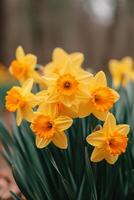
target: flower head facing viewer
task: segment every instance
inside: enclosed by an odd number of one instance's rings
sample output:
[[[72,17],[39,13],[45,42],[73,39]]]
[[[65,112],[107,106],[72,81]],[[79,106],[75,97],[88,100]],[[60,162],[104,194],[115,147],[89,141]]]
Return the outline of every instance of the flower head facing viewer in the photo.
[[[44,68],[44,74],[53,73],[55,73],[59,74],[59,71],[65,66],[67,61],[69,60],[67,59],[73,59],[77,57],[77,64],[78,68],[79,68],[84,60],[84,55],[81,53],[77,52],[69,54],[66,52],[61,48],[55,48],[53,51],[52,57],[52,61],[47,64]]]
[[[103,126],[104,127],[99,130],[94,132],[89,135],[88,135],[86,139],[88,143],[95,147],[92,153],[91,157],[91,161],[96,162],[98,162],[104,159],[110,164],[114,164],[117,160],[120,154],[124,153],[126,150],[128,140],[127,135],[129,131],[129,125],[124,124],[118,125],[116,125],[116,121],[114,116],[110,113],[108,113],[106,120]]]
[[[33,116],[33,112],[32,107],[35,107],[33,106],[37,105],[36,97],[31,92],[32,87],[33,83],[33,79],[29,79],[23,83],[22,87],[16,87],[18,86],[13,87],[7,92],[6,101],[6,109],[11,112],[16,112],[17,110],[17,115],[16,119],[17,121],[17,125],[20,125],[22,121],[23,118],[27,120],[27,121],[31,121]]]
[[[45,113],[40,107],[34,115],[34,117],[31,124],[31,128],[35,134],[36,136],[36,146],[39,148],[43,148],[45,147],[51,142],[56,146],[62,149],[66,149],[68,144],[67,141],[67,137],[64,131],[70,127],[72,125],[73,121],[70,117],[66,116],[58,116],[56,110],[52,109],[52,107],[48,105],[47,110],[45,110]]]
[[[93,77],[92,77],[88,86],[88,91],[90,92],[91,96],[88,100],[87,102],[83,103],[80,104],[79,111],[79,116],[82,117],[88,116],[91,113],[99,119],[101,120],[105,120],[106,116],[107,116],[108,112],[112,107],[115,102],[119,99],[119,94],[115,91],[107,86],[107,81],[104,72],[100,71]]]
[[[25,54],[25,53],[22,47],[20,45],[16,50],[16,59],[12,61],[9,69],[11,74],[13,75],[13,77],[22,83],[29,78],[33,78],[35,82],[40,82],[40,77],[38,73],[37,73],[35,69],[37,62],[37,57],[35,55],[31,54]]]
[[[118,88],[121,84],[123,87],[127,87],[126,86],[130,80],[134,80],[134,63],[132,58],[130,57],[127,57],[123,58],[123,59],[119,61],[114,59],[112,60],[110,60],[109,65],[110,72],[112,76],[113,80],[113,84],[115,88]]]
[[[74,104],[76,108],[78,108],[80,100],[85,100],[90,97],[90,93],[88,91],[86,87],[90,81],[90,79],[92,76],[93,75],[89,73],[80,68],[78,70],[79,62],[77,62],[79,59],[79,57],[75,56],[77,57],[69,58],[66,63],[60,70],[58,74],[54,73],[49,73],[44,76],[44,79],[48,86],[48,97],[47,101],[50,103],[52,103],[56,102],[61,103],[66,106],[69,107],[73,106]]]

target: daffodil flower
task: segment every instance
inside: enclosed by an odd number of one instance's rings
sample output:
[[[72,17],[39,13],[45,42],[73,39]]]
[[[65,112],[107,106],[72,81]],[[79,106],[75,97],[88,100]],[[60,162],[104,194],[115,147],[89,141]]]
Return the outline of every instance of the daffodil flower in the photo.
[[[29,54],[25,54],[25,53],[22,47],[20,46],[19,46],[16,51],[16,59],[12,61],[9,69],[10,73],[14,76],[13,77],[20,81],[20,83],[22,83],[29,78],[33,78],[35,82],[39,82],[40,83],[41,78],[39,74],[35,71],[35,69],[37,62],[37,57],[35,55]]]
[[[52,103],[48,103],[47,98],[48,100],[48,90],[43,90],[39,92],[36,95],[36,96],[38,100],[38,106],[39,104],[38,111],[46,112],[45,111],[49,108],[47,107],[52,107],[49,109],[54,110],[56,110],[57,114],[60,115],[64,115],[68,116],[72,118],[77,118],[78,116],[78,109],[76,105],[73,105],[70,107],[65,106],[63,103],[58,102]]]
[[[7,92],[6,101],[6,109],[11,112],[16,112],[17,110],[17,114],[16,118],[18,127],[21,124],[22,120],[22,119],[26,119],[27,121],[31,121],[33,117],[33,112],[32,107],[36,106],[37,104],[37,100],[34,94],[31,93],[31,91],[33,84],[33,79],[29,79],[23,83],[22,87],[13,87]]]
[[[61,103],[67,107],[71,107],[71,106],[75,105],[76,109],[77,112],[78,110],[79,102],[86,99],[90,97],[90,94],[87,89],[87,86],[90,81],[92,74],[89,73],[81,69],[80,70],[76,67],[78,67],[77,57],[69,58],[64,67],[63,66],[59,73],[60,74],[46,74],[44,77],[44,79],[48,86],[48,97],[47,101],[50,103],[54,103],[56,102]]]
[[[126,87],[126,86],[130,80],[134,80],[134,63],[132,58],[130,57],[126,57],[124,58],[120,61],[113,59],[114,60],[110,60],[109,65],[109,69],[113,79],[113,85],[116,89],[117,88],[121,85],[124,87]]]
[[[86,103],[81,103],[79,109],[79,114],[78,112],[79,117],[83,117],[87,116],[92,113],[94,116],[101,120],[105,120],[106,116],[107,116],[108,112],[112,107],[115,102],[119,99],[119,94],[115,91],[107,86],[107,81],[104,72],[100,71],[93,77],[92,77],[88,86],[88,91],[89,91],[91,95]]]
[[[52,55],[52,61],[45,66],[44,69],[44,74],[52,73],[56,73],[59,74],[59,71],[65,66],[67,61],[68,61],[69,58],[72,59],[77,57],[77,65],[79,69],[81,65],[84,60],[84,55],[81,53],[77,52],[69,54],[66,52],[61,48],[55,48]]]
[[[67,137],[64,131],[70,127],[72,125],[73,121],[70,117],[64,116],[58,116],[56,112],[57,111],[51,108],[53,107],[47,107],[47,109],[44,113],[44,110],[37,110],[37,111],[34,115],[34,117],[31,124],[31,128],[35,134],[36,136],[36,146],[39,148],[43,148],[47,146],[48,144],[52,142],[54,145],[62,149],[66,149],[68,145],[67,138]]]
[[[98,162],[104,159],[110,164],[114,164],[117,160],[120,154],[124,153],[126,150],[128,140],[127,135],[129,131],[129,125],[124,124],[116,125],[116,120],[113,114],[109,113],[103,126],[104,127],[99,130],[94,132],[89,135],[88,135],[86,139],[88,143],[95,147],[92,153],[91,157],[91,161],[96,162]]]

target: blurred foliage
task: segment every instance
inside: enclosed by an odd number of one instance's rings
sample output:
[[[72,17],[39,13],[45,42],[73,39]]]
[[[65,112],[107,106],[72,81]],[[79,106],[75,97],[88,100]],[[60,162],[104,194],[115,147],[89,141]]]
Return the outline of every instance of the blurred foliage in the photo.
[[[14,177],[20,189],[26,198],[28,200],[42,200],[46,199],[51,200],[59,199],[72,200],[120,200],[133,200],[134,192],[134,127],[133,123],[134,115],[134,105],[133,101],[134,95],[133,91],[134,87],[133,85],[129,85],[126,90],[122,88],[118,89],[121,96],[121,98],[112,110],[117,119],[118,123],[126,123],[130,124],[131,128],[129,135],[129,142],[126,153],[121,156],[115,165],[110,165],[103,161],[96,163],[90,162],[89,157],[92,151],[92,147],[85,142],[85,138],[97,125],[102,123],[94,117],[92,115],[83,119],[75,119],[73,125],[67,132],[69,145],[67,150],[61,150],[50,144],[48,147],[41,150],[36,148],[34,141],[34,135],[29,127],[29,123],[23,122],[21,126],[17,128],[14,116],[12,116],[12,131],[8,130],[1,120],[0,125],[0,139],[4,149],[1,153],[5,158],[12,169]],[[16,195],[12,193],[13,199],[20,199]]]

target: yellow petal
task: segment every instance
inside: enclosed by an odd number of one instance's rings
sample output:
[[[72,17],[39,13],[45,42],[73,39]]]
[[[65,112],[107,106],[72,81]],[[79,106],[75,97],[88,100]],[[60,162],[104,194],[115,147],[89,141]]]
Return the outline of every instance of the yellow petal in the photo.
[[[23,48],[20,46],[16,49],[16,58],[18,61],[22,61],[24,59],[25,55]]]
[[[33,79],[29,79],[25,81],[22,86],[23,95],[25,95],[31,92],[33,84]]]
[[[101,148],[96,148],[98,147],[94,148],[94,149],[91,156],[91,161],[94,162],[98,162],[104,159],[105,157],[105,149]]]
[[[85,102],[87,103],[81,103],[79,107],[78,116],[81,118],[85,117],[90,115],[92,111],[92,109],[89,104],[89,102]]]
[[[98,131],[96,131],[92,133],[86,137],[86,141],[93,146],[98,147],[102,147],[104,144],[106,140],[105,136],[103,132],[103,129],[102,129]]]
[[[20,109],[18,109],[16,115],[16,121],[18,126],[20,126],[20,125],[22,121],[22,114]]]
[[[113,164],[117,161],[118,157],[117,155],[112,155],[114,154],[107,153],[105,157],[105,159],[109,164]]]
[[[79,68],[83,62],[84,60],[84,55],[82,54],[76,54],[72,57],[71,58],[71,64],[72,66],[70,67],[75,67]]]
[[[88,84],[90,82],[91,78],[93,75],[91,73],[87,72],[82,74],[80,74],[77,78],[76,76],[76,80],[80,83]],[[80,73],[83,73],[81,72],[85,70],[81,70]]]
[[[60,66],[65,63],[68,58],[68,54],[61,48],[55,48],[53,52],[52,59],[53,57],[53,60],[56,64],[60,64]]]
[[[77,90],[77,98],[80,100],[87,100],[91,98],[91,95],[87,86],[87,85],[84,84],[80,84]]]
[[[133,68],[133,63],[134,65],[133,59],[130,57],[128,56],[124,58],[121,60],[122,64],[126,67],[124,68],[129,71],[130,70]]]
[[[67,129],[72,125],[73,121],[70,117],[64,116],[60,116],[56,118],[54,122],[55,122],[56,127],[57,127],[59,132],[61,132]]]
[[[63,105],[62,106],[63,108],[59,110],[59,115],[63,115],[68,116],[72,118],[77,118],[78,116],[78,111],[77,106],[73,105],[71,107],[67,107]]]
[[[106,120],[103,126],[103,129],[107,137],[108,136],[109,136],[115,131],[116,127],[116,120],[112,113],[108,113],[107,118],[106,116]]]
[[[118,88],[120,86],[121,82],[121,77],[119,76],[114,76],[113,79],[113,84],[114,88]]]
[[[72,58],[68,57],[68,58],[65,63],[63,68],[61,69],[60,73],[61,75],[69,73],[69,74],[76,75],[76,70],[80,70],[80,64],[83,58],[79,55],[78,57],[78,55]]]
[[[58,74],[52,73],[50,74],[45,74],[45,76],[42,76],[42,80],[43,78],[44,80],[48,86],[51,85],[49,86],[55,85],[57,80],[58,80],[59,77]]]
[[[82,58],[80,63],[79,64],[80,67],[84,60],[84,55],[82,53],[78,52],[73,52],[75,53],[71,53],[69,56],[70,58],[74,58],[74,57],[78,56]]]
[[[47,146],[51,141],[51,140],[41,138],[37,136],[36,137],[36,141],[35,142],[37,147],[39,148],[43,148]]]
[[[43,85],[43,88],[47,87],[46,83],[45,82],[42,78],[42,77],[37,71],[33,70],[34,71],[29,71],[29,77],[33,78],[35,83],[37,83],[41,85],[42,87]]]
[[[55,67],[53,63],[54,62],[52,62],[48,63],[48,64],[44,66],[44,74],[47,74],[54,73]]]
[[[105,74],[103,71],[101,71],[97,73],[94,78],[95,80],[95,87],[102,87],[100,86],[106,87],[107,86],[107,82]]]
[[[24,106],[22,110],[21,108],[21,113],[23,118],[28,121],[31,122],[33,121],[34,114],[32,109],[30,105],[26,105],[25,108]]]
[[[102,112],[95,110],[97,109],[92,109],[92,114],[97,118],[100,120],[105,121],[108,113],[108,111]]]
[[[75,102],[75,96],[60,96],[60,99],[61,103],[68,107],[70,107],[74,104],[75,104],[74,100]],[[77,100],[76,99],[76,101],[77,101]]]
[[[129,125],[123,124],[121,125],[117,125],[117,129],[116,129],[120,134],[127,135],[129,133],[130,129]]]
[[[58,114],[57,105],[56,103],[43,103],[41,104],[40,105],[37,111],[38,112],[39,112],[43,114],[45,113],[46,114],[49,116],[53,117],[54,119],[57,114]]]
[[[55,145],[56,146],[62,149],[66,149],[68,145],[67,138],[66,134],[63,132],[58,133],[60,132],[55,133],[55,134],[52,140],[52,141]]]
[[[27,54],[24,59],[25,64],[30,68],[28,69],[34,69],[37,63],[37,57],[36,56],[31,54]]]
[[[54,88],[56,87],[52,87],[50,91],[50,89],[48,89],[48,95],[46,99],[49,103],[52,103],[59,102],[59,95],[56,89]]]
[[[112,60],[111,59],[109,63],[109,67],[110,73],[114,76],[118,76],[119,75],[121,70],[121,66],[120,61],[113,59]]]

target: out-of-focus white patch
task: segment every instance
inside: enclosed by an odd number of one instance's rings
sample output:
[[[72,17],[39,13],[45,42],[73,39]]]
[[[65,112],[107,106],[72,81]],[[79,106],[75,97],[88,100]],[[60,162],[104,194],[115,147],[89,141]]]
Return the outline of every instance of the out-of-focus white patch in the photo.
[[[111,0],[85,0],[87,1],[82,0],[81,3],[83,3],[83,7],[86,12],[87,13],[88,13],[91,18],[95,23],[100,24],[106,26],[110,25],[113,21],[114,13],[115,9],[114,2]]]

